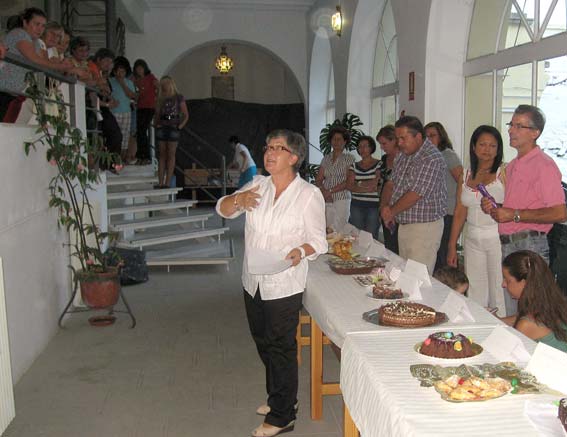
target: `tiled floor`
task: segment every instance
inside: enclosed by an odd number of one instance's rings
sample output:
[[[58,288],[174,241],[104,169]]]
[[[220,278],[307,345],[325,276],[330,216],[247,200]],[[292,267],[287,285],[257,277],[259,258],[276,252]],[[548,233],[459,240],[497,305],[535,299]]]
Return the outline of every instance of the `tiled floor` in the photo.
[[[149,282],[123,289],[139,322],[135,329],[129,329],[128,318],[121,314],[114,326],[102,328],[89,327],[85,315],[74,315],[66,319],[65,325],[15,387],[17,416],[3,436],[8,437],[128,437],[132,436],[145,437],[206,437],[210,436],[245,437],[262,421],[254,409],[265,401],[263,369],[249,334],[244,312],[240,276],[242,245],[242,220],[230,223],[238,260],[231,264],[230,271],[216,266],[174,268],[170,274],[162,270],[152,270]],[[340,396],[325,397],[322,421],[311,421],[309,413],[309,348],[304,348],[304,360],[300,370],[300,409],[295,431],[284,435],[339,437],[342,433],[342,400]],[[325,349],[325,372],[327,380],[338,380],[339,365],[331,349]]]

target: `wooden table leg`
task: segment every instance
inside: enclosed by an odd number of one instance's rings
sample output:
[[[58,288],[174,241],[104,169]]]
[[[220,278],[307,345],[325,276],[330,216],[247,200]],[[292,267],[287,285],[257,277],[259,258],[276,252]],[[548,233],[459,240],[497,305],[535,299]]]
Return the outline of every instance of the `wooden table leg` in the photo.
[[[358,437],[360,436],[359,431],[353,421],[349,411],[345,403],[344,406],[344,415],[343,436],[346,437]]]
[[[323,335],[321,329],[312,317],[311,324],[311,345],[310,349],[311,361],[311,420],[318,420],[322,419],[323,399],[322,387],[323,383]]]

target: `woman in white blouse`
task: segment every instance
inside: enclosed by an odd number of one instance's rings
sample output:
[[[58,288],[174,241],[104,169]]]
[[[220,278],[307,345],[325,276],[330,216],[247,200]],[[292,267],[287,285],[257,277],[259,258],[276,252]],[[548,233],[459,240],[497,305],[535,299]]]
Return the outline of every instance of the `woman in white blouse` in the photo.
[[[305,287],[308,267],[308,261],[327,251],[325,228],[325,203],[320,190],[300,178],[297,172],[304,159],[307,150],[305,140],[301,135],[287,130],[275,130],[268,135],[264,152],[264,167],[270,176],[255,176],[253,180],[232,195],[221,198],[216,207],[218,213],[225,218],[234,218],[246,213],[245,234],[245,248],[242,277],[245,304],[250,330],[266,370],[267,405],[259,406],[257,413],[266,416],[264,422],[252,432],[252,436],[273,436],[293,429],[296,416],[298,373],[296,354],[297,346],[295,335]],[[288,259],[291,266],[277,274],[253,274],[249,272],[249,261],[255,250],[267,251],[274,254],[274,261]]]

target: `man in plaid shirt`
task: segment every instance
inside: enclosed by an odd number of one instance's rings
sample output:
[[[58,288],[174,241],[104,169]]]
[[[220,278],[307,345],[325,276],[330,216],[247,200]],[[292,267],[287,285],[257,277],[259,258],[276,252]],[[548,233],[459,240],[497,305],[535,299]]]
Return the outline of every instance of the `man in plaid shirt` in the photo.
[[[403,116],[395,124],[396,135],[401,153],[395,158],[392,176],[384,188],[381,216],[386,224],[393,226],[395,222],[399,223],[398,235],[400,255],[406,259],[413,259],[426,265],[432,275],[443,230],[443,218],[447,212],[446,164],[442,155],[437,148],[426,138],[422,123],[417,117]]]

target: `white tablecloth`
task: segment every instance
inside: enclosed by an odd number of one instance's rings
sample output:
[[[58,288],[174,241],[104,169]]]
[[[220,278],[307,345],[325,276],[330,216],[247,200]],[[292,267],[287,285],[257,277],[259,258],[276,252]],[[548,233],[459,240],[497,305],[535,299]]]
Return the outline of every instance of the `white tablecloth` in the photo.
[[[431,333],[440,330],[433,328],[392,332],[355,333],[348,335],[342,349],[340,384],[345,404],[363,437],[426,436],[476,437],[481,436],[533,436],[538,434],[523,414],[525,400],[551,398],[546,395],[506,395],[500,398],[482,402],[453,403],[443,400],[433,387],[420,387],[420,382],[410,374],[410,365],[424,363],[455,367],[455,360],[440,360],[422,356],[414,351],[415,344],[422,341]],[[470,336],[479,344],[488,336],[492,328],[470,326],[460,328],[455,331]],[[465,360],[467,364],[495,363],[499,362],[486,351],[478,356]],[[535,347],[534,342],[515,331],[522,339],[527,350],[532,353]]]
[[[335,274],[326,262],[330,255],[323,255],[309,265],[309,271],[306,290],[303,299],[303,305],[314,319],[328,338],[338,346],[342,347],[346,334],[353,332],[378,331],[396,331],[400,328],[384,327],[370,323],[362,319],[362,313],[376,308],[388,302],[373,299],[367,296],[370,290],[357,284],[351,276]],[[503,323],[470,299],[466,301],[476,322],[465,322],[457,324],[450,322],[440,325],[438,330],[459,326],[475,324],[476,325],[495,326]],[[432,279],[433,288],[421,288],[423,300],[419,302],[432,307],[438,310],[445,300],[448,294],[455,292],[437,280]],[[396,265],[400,267],[405,263],[400,257],[386,250],[385,256]],[[382,244],[375,242],[376,246]]]

